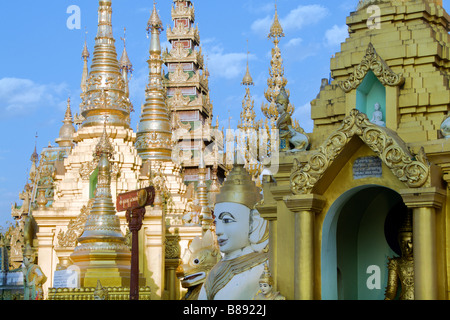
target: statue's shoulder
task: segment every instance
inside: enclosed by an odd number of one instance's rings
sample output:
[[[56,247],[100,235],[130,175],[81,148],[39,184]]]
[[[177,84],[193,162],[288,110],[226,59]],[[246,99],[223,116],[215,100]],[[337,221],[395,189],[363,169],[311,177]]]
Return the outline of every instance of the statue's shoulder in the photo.
[[[398,267],[399,261],[400,258],[398,257],[388,257],[388,269],[396,269]]]

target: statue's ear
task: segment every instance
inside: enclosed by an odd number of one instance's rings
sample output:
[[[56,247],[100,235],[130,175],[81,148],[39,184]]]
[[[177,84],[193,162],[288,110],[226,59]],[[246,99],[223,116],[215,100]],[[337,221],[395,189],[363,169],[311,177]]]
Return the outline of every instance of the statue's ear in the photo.
[[[266,220],[260,216],[259,212],[255,209],[252,209],[250,212],[251,217],[250,232],[249,238],[251,243],[254,244],[258,244],[268,239],[268,225]]]

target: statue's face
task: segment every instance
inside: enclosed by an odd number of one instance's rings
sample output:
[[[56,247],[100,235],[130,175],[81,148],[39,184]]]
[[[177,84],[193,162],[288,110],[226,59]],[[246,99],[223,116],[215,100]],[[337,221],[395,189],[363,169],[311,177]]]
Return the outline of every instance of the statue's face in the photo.
[[[271,291],[272,287],[270,284],[266,283],[259,283],[259,285],[260,289],[263,294],[267,294]]]
[[[227,254],[246,247],[250,245],[249,236],[250,209],[244,205],[228,202],[220,203],[215,205],[214,216],[215,214],[216,232],[219,246],[221,252]]]
[[[411,256],[413,253],[413,243],[412,234],[410,233],[401,233],[399,236],[399,244],[401,249],[402,255],[402,256],[406,257],[407,256]]]
[[[25,255],[23,259],[23,263],[25,267],[29,267],[32,264],[33,260],[33,256],[31,255]]]
[[[280,113],[280,114],[284,112],[284,105],[280,103],[278,103],[277,101],[276,106],[278,113]]]

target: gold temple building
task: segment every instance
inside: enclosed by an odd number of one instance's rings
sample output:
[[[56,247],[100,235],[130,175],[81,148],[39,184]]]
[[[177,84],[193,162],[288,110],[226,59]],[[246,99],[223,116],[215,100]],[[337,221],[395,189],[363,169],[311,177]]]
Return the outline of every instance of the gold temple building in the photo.
[[[381,300],[397,296],[420,300],[448,300],[450,273],[450,200],[450,86],[450,18],[440,0],[355,0],[356,10],[347,17],[349,36],[330,60],[331,79],[323,79],[317,97],[311,103],[312,133],[305,133],[301,127],[302,119],[292,119],[293,134],[305,139],[303,144],[294,145],[288,137],[279,142],[277,173],[270,174],[257,164],[245,168],[255,176],[263,173],[261,185],[263,199],[256,207],[269,226],[269,266],[275,289],[288,300]],[[162,27],[155,5],[148,24],[150,38],[149,81],[137,131],[130,129],[129,118],[132,107],[129,99],[127,74],[132,68],[125,51],[119,63],[112,38],[111,0],[99,0],[99,26],[90,71],[87,64],[90,55],[85,45],[80,112],[73,121],[70,100],[56,147],[44,148],[39,163],[33,155],[29,183],[20,197],[25,202],[22,207],[13,206],[13,216],[22,223],[12,232],[16,245],[9,258],[19,267],[23,242],[20,238],[26,216],[32,216],[38,227],[32,243],[37,253],[37,262],[48,279],[43,288],[48,297],[55,272],[79,263],[81,287],[94,288],[98,279],[104,287],[127,286],[127,226],[124,212],[116,212],[109,196],[152,185],[158,190],[154,205],[147,207],[142,229],[139,234],[141,291],[152,299],[181,299],[180,285],[174,276],[183,252],[192,239],[210,229],[215,194],[227,171],[217,149],[203,157],[208,145],[223,138],[204,130],[181,148],[192,151],[188,160],[177,162],[170,155],[179,140],[174,131],[194,129],[189,121],[198,121],[212,129],[212,105],[207,84],[208,74],[202,54],[194,48],[199,45],[198,29],[193,28],[194,12],[192,1],[173,0],[172,15],[175,25],[166,34],[172,45],[171,51],[161,52],[159,38]],[[295,109],[288,100],[296,91],[284,76],[281,51],[278,45],[285,35],[276,12],[269,36],[273,41],[271,72],[265,96],[268,102],[260,107],[267,120],[256,120],[249,87],[252,83],[248,65],[242,83],[246,88],[240,126],[242,130],[273,129],[282,121],[275,105],[283,99],[287,118]],[[95,264],[116,275],[114,280],[96,272]],[[397,262],[394,257],[405,258],[404,245],[410,249],[407,263]],[[412,242],[400,243],[399,235],[412,235]],[[106,219],[107,229],[94,226],[99,219]],[[374,19],[370,6],[377,6],[379,15]],[[187,184],[198,180],[194,192]],[[115,259],[110,258],[112,247],[118,253]],[[162,74],[162,64],[168,66],[168,74]],[[187,167],[193,178],[184,178]],[[404,281],[397,288],[396,276]],[[191,161],[197,153],[199,162]],[[73,123],[81,125],[76,131]]]
[[[308,150],[300,152],[281,152],[278,173],[264,180],[264,203],[258,207],[262,215],[270,221],[270,247],[271,267],[278,290],[289,299],[366,299],[383,300],[388,280],[388,257],[401,255],[396,234],[402,224],[402,213],[411,213],[414,257],[413,282],[415,299],[448,299],[449,263],[448,200],[448,171],[450,144],[447,127],[449,104],[449,16],[442,6],[442,1],[360,1],[357,10],[347,17],[349,36],[341,46],[341,51],[330,59],[331,82],[324,80],[317,98],[311,101],[311,115],[314,125]],[[372,5],[378,6],[380,15],[376,25],[370,20],[372,13],[366,9]]]

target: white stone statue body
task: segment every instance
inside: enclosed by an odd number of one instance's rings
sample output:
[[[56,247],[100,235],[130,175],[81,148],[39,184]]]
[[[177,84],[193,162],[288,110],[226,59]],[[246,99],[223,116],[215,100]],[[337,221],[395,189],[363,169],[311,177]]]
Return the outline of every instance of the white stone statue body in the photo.
[[[300,132],[295,129],[293,125],[291,117],[287,111],[287,107],[288,99],[286,104],[282,98],[280,98],[276,105],[279,115],[276,125],[280,132],[280,138],[283,139],[287,137],[289,142],[293,145],[295,150],[299,150],[302,151],[306,150],[309,145],[309,139],[304,132]]]
[[[265,238],[267,223],[259,214],[257,210],[253,210],[242,204],[230,202],[217,203],[214,210],[215,218],[217,239],[223,259],[215,265],[208,275],[207,279],[199,295],[199,300],[251,300],[259,290],[259,280],[264,270],[264,264],[267,260],[267,255],[263,250],[267,244],[267,240],[261,241]]]
[[[372,120],[371,118],[370,122],[380,126],[385,126],[385,122],[383,120],[382,122],[383,114],[381,110],[381,107],[379,103],[375,103],[374,107],[374,111],[372,115]]]

